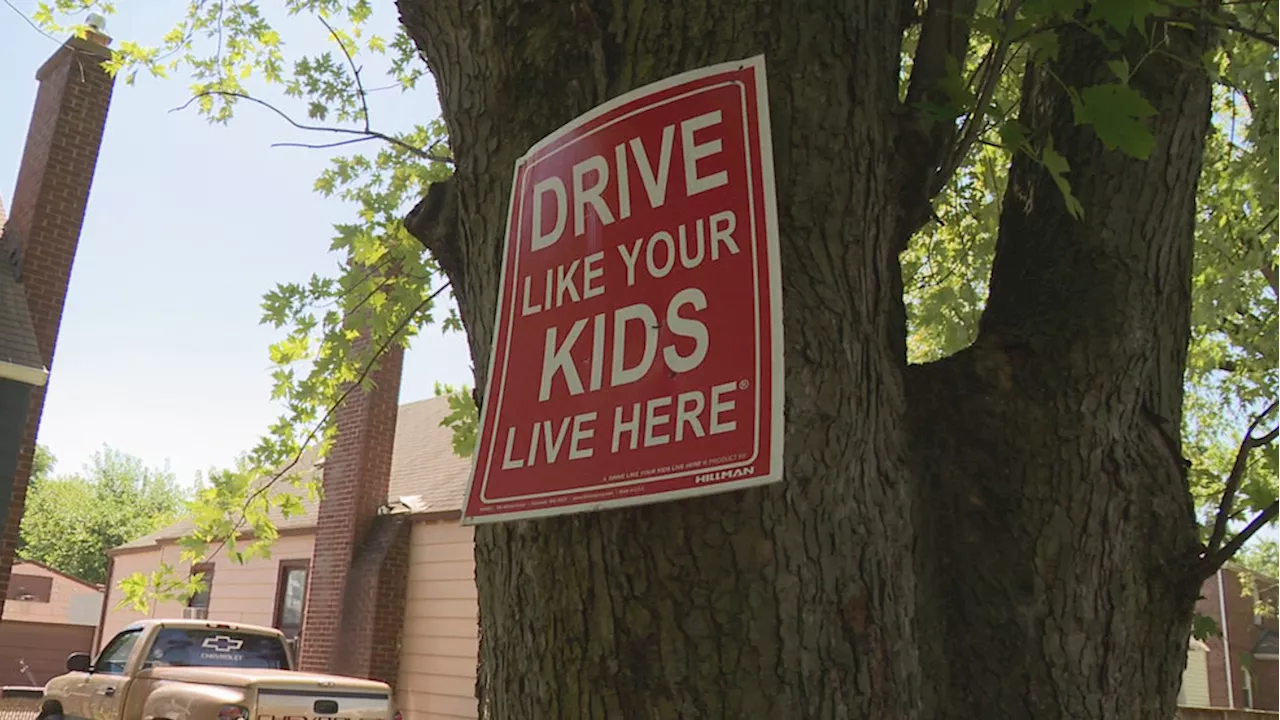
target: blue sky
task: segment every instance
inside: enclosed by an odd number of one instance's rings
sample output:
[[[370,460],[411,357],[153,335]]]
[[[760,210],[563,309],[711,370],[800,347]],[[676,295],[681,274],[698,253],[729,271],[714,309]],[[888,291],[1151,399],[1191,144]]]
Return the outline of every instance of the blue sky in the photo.
[[[225,466],[253,444],[278,413],[271,400],[267,348],[278,332],[259,324],[261,296],[277,282],[304,279],[314,272],[332,272],[339,258],[328,252],[332,223],[350,220],[353,207],[315,194],[311,184],[328,159],[324,151],[268,147],[278,141],[317,141],[315,136],[295,131],[267,110],[244,106],[229,126],[210,126],[192,111],[169,112],[187,99],[185,80],[139,78],[135,87],[117,83],[70,286],[39,439],[58,458],[57,471],[78,471],[103,444],[138,456],[152,466],[168,465],[184,483],[211,466]],[[0,3],[0,46],[5,49],[0,81],[0,196],[10,205],[37,86],[33,74],[58,45],[23,22],[11,8]],[[463,335],[427,329],[407,355],[401,395],[402,403],[432,396],[434,382],[471,383],[470,358]],[[370,109],[376,127],[395,130],[439,116],[435,86],[425,82],[413,94],[379,93]],[[178,18],[162,12],[143,13],[143,2],[123,2],[106,28],[113,38],[153,42]],[[324,30],[281,22],[289,56],[324,47]],[[388,29],[396,17],[388,2],[376,24]],[[29,16],[36,0],[9,0]]]

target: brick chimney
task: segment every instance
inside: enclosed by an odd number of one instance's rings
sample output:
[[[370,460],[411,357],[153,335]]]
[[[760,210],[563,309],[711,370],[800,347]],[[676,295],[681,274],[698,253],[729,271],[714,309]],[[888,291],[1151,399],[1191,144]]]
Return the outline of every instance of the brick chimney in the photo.
[[[404,350],[397,347],[388,350],[371,376],[373,387],[353,391],[336,413],[337,437],[322,469],[323,496],[318,513],[317,527],[299,661],[303,670],[367,677],[394,683],[397,675],[409,552],[409,523],[404,515],[379,515],[379,509],[387,504]]]
[[[110,58],[109,38],[96,29],[84,39],[72,38],[57,49],[36,74],[39,88],[0,250],[0,272],[13,272],[23,288],[39,354],[46,369],[51,369],[70,275],[84,218],[115,80],[100,67],[103,60]],[[25,432],[18,454],[10,497],[0,497],[0,503],[8,503],[0,541],[0,612],[8,584],[45,395],[43,386],[31,389]],[[101,19],[91,18],[89,24],[101,27]]]

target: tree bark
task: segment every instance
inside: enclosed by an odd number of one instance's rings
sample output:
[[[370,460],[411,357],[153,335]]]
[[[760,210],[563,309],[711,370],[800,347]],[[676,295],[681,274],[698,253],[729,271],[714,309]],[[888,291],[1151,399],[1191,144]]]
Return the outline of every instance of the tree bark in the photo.
[[[617,94],[687,69],[762,53],[767,55],[782,251],[786,361],[786,480],[762,489],[646,507],[477,527],[476,550],[482,636],[478,688],[483,718],[818,718],[1015,717],[1129,718],[1170,716],[1196,592],[1179,563],[1194,556],[1194,521],[1176,443],[1187,317],[1194,190],[1207,115],[1207,81],[1185,68],[1152,61],[1141,80],[1159,110],[1157,151],[1145,164],[1103,150],[1089,129],[1072,126],[1069,105],[1033,71],[1022,115],[1046,127],[1069,160],[1087,220],[1072,222],[1047,175],[1029,162],[1014,162],[988,314],[976,347],[934,366],[907,369],[902,291],[896,254],[920,218],[919,198],[902,187],[920,168],[902,168],[899,47],[911,2],[811,3],[783,0],[646,3],[641,0],[534,2],[515,0],[398,0],[402,18],[436,79],[456,161],[455,177],[412,216],[411,228],[441,261],[459,297],[479,384],[486,379],[512,166],[531,144],[576,115]],[[1056,72],[1079,79],[1106,72],[1083,38],[1065,44]]]
[[[1101,60],[1107,53],[1096,37],[1077,31],[1063,33],[1058,61],[1025,75],[1022,124],[1047,134],[1069,163],[1072,188],[1086,211],[1082,223],[1070,220],[1062,195],[1047,173],[1024,155],[1012,164],[986,309],[975,345],[955,356],[909,372],[908,393],[922,524],[930,530],[917,567],[922,587],[920,613],[934,647],[923,652],[946,697],[938,717],[1170,718],[1173,714],[1195,601],[1198,595],[1196,524],[1179,442],[1183,379],[1190,323],[1190,286],[1196,188],[1209,120],[1210,81],[1194,61],[1208,47],[1208,38],[1169,30],[1167,55],[1150,57],[1132,83],[1156,108],[1155,149],[1147,162],[1105,150],[1090,127],[1077,126],[1063,84],[1077,88],[1113,81]],[[1134,34],[1130,56],[1140,56],[1146,43]]]

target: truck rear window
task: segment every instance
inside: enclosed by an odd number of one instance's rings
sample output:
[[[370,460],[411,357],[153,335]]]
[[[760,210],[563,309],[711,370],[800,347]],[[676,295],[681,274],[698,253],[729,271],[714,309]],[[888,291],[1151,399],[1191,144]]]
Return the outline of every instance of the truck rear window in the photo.
[[[277,637],[220,629],[165,628],[159,631],[143,667],[208,667],[290,669],[284,644]]]

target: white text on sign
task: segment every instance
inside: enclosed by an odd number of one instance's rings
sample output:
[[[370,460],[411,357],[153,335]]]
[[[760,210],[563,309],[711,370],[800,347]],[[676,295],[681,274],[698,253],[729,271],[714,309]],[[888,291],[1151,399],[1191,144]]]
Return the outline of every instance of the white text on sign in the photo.
[[[610,166],[603,156],[593,155],[575,164],[572,171],[574,237],[584,235],[586,206],[590,205],[604,226],[631,216],[632,202],[628,166],[628,148],[639,172],[651,208],[659,209],[666,201],[675,125],[664,126],[656,168],[649,162],[648,152],[639,136],[617,145],[614,154],[614,177],[619,186],[616,216],[602,196],[609,184]],[[728,174],[722,170],[702,177],[697,169],[698,161],[722,151],[722,140],[718,137],[699,143],[695,138],[695,133],[721,125],[721,111],[717,110],[681,121],[680,126],[686,193],[690,196],[728,184]],[[531,250],[535,252],[549,247],[561,239],[566,227],[570,202],[563,179],[553,176],[536,183],[533,190],[533,232]],[[556,211],[549,228],[543,217],[542,196],[548,192],[554,196]]]

